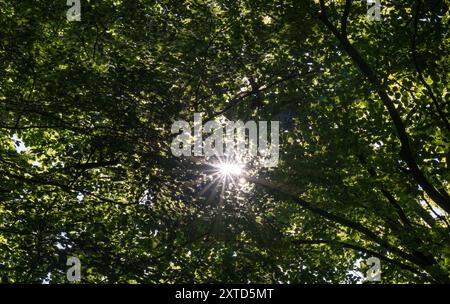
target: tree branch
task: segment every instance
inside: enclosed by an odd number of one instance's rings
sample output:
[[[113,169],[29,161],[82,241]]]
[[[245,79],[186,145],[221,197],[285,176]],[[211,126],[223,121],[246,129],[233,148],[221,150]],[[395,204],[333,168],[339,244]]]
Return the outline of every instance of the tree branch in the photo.
[[[414,158],[407,133],[403,122],[394,104],[386,92],[377,76],[369,65],[365,61],[358,52],[348,40],[346,36],[341,35],[335,26],[328,20],[325,9],[324,1],[320,0],[321,10],[319,18],[326,27],[326,28],[330,30],[340,43],[342,48],[358,67],[375,89],[381,100],[388,112],[397,132],[397,136],[400,141],[401,145],[400,157],[405,161],[414,180],[421,186],[431,199],[437,203],[443,210],[450,214],[450,197],[444,190],[442,193],[435,188],[428,180],[417,164]]]
[[[421,0],[417,0],[417,5],[416,12],[414,18],[414,30],[412,38],[412,45],[411,47],[412,51],[412,55],[414,66],[417,72],[420,82],[424,85],[429,96],[432,100],[438,114],[444,125],[446,129],[450,132],[450,124],[442,110],[441,106],[433,92],[430,86],[425,80],[423,76],[423,73],[419,66],[417,59],[417,46],[416,42],[418,26],[418,22],[420,15]]]
[[[344,12],[341,19],[341,35],[346,36],[347,36],[347,23],[350,10],[352,4],[352,0],[346,0],[344,10]]]
[[[422,276],[424,275],[424,273],[411,266],[387,257],[373,250],[364,248],[357,245],[339,241],[327,240],[320,239],[318,240],[295,240],[294,243],[300,245],[318,245],[322,244],[331,245],[337,245],[360,252],[362,252],[372,256],[374,256],[391,264],[398,267],[409,271]]]

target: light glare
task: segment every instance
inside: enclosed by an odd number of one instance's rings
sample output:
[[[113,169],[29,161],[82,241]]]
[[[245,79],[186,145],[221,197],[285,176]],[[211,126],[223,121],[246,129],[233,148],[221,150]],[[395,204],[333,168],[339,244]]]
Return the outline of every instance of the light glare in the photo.
[[[218,166],[220,171],[223,175],[239,175],[242,173],[242,169],[239,165],[235,164],[223,163],[225,164],[221,164]]]

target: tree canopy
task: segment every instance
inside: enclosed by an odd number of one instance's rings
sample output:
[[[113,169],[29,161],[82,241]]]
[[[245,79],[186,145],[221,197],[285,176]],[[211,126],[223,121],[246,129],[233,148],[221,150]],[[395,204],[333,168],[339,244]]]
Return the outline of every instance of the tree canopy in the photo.
[[[366,2],[343,0],[221,0],[128,0],[81,0],[81,21],[68,22],[66,0],[18,1],[0,0],[0,181],[0,273],[8,282],[66,282],[67,257],[77,256],[82,264],[82,283],[200,283],[223,282],[246,283],[357,283],[367,269],[366,258],[380,258],[383,283],[450,283],[450,164],[449,19],[448,2],[440,0],[382,1],[381,21],[368,21]],[[172,155],[170,148],[173,137],[170,126],[177,120],[192,121],[194,111],[208,118],[223,116],[231,120],[280,121],[280,160],[276,168],[248,168],[246,179],[209,188],[208,163]]]

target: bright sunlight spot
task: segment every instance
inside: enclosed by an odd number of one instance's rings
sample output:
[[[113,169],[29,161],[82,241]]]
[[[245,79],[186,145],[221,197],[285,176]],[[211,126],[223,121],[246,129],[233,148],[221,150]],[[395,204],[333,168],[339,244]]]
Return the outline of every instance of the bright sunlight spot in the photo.
[[[238,175],[242,174],[242,167],[237,164],[227,163],[223,163],[217,166],[219,170],[222,175]]]

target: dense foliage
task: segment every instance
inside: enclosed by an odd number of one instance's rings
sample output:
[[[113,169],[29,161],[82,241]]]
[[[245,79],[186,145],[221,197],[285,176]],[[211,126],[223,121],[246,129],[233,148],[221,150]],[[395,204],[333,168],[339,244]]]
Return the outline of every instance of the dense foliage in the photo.
[[[450,163],[449,21],[448,2],[439,0],[382,1],[382,21],[368,21],[366,1],[258,0],[157,0],[81,0],[81,22],[66,21],[66,0],[14,1],[0,0],[0,253],[1,273],[8,282],[66,282],[66,258],[76,255],[82,262],[82,282],[162,282],[355,283],[368,268],[364,261],[373,255],[382,261],[382,283],[450,282]],[[204,165],[190,159],[174,157],[170,151],[172,121],[181,119],[192,122],[194,111],[211,118],[222,114],[232,120],[281,120],[280,162],[277,168],[249,170],[248,182],[227,185],[221,190],[206,189],[209,174]]]

